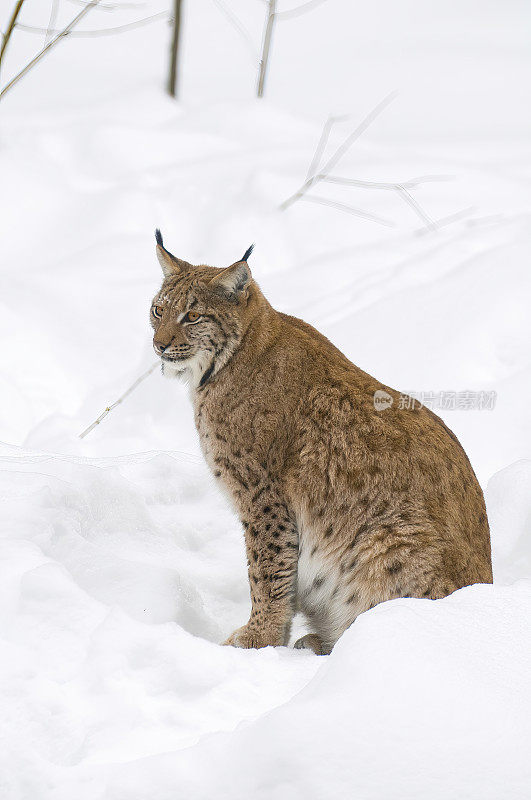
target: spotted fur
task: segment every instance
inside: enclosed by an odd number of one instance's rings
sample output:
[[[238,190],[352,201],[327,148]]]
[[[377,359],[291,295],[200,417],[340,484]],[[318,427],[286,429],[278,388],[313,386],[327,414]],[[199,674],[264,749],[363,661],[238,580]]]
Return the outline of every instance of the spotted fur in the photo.
[[[467,457],[454,434],[428,408],[400,408],[399,394],[360,370],[310,325],[272,309],[255,282],[244,259],[223,270],[205,266],[193,266],[174,257],[165,249],[159,233],[157,252],[165,277],[151,308],[155,350],[161,355],[164,375],[188,377],[202,449],[216,479],[229,495],[243,525],[247,552],[251,601],[250,620],[228,638],[226,643],[248,648],[287,644],[294,612],[303,611],[315,632],[296,644],[326,654],[359,614],[383,601],[397,597],[440,598],[461,587],[478,582],[492,583],[489,529],[482,492]],[[373,396],[378,388],[388,392],[395,402],[383,411],[375,410]]]

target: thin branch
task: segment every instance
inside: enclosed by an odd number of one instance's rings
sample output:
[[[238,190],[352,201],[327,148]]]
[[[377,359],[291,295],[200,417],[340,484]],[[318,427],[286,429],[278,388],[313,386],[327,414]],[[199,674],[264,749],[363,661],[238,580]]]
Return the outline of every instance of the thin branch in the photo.
[[[168,94],[175,99],[177,92],[177,83],[180,51],[179,53],[179,47],[181,24],[181,0],[173,0],[173,9],[172,32],[170,51],[170,61],[167,88]]]
[[[85,438],[114,408],[122,403],[138,386],[141,383],[154,372],[156,368],[160,366],[160,360],[151,365],[152,366],[136,379],[130,387],[113,403],[104,410],[100,416],[79,435],[80,439]]]
[[[424,183],[451,180],[453,176],[444,176],[428,175],[413,179],[399,184],[395,183],[388,183],[365,181],[354,179],[343,178],[338,176],[330,176],[324,175],[321,179],[325,182],[371,189],[396,191],[399,195],[415,212],[422,220],[430,231],[438,228],[438,223],[434,222],[422,208],[416,199],[413,198],[407,190],[415,188]]]
[[[330,117],[326,120],[305,180],[300,188],[280,205],[280,209],[284,210],[300,199],[325,205],[388,225],[393,224],[388,221],[341,203],[325,198],[305,195],[309,189],[321,182],[370,189],[396,191],[400,197],[417,214],[429,231],[437,230],[438,224],[427,214],[419,203],[408,191],[426,182],[450,180],[451,176],[426,175],[400,183],[368,181],[331,175],[330,171],[377,116],[396,96],[395,91],[381,101],[349,136],[342,143],[319,171],[317,171],[333,125],[340,118]]]
[[[27,72],[31,70],[58,41],[68,35],[72,28],[90,11],[97,6],[100,0],[92,0],[89,4],[83,8],[69,24],[54,38],[18,73],[8,83],[0,92],[0,101],[4,96]]]
[[[476,206],[470,206],[459,211],[436,220],[435,223],[437,230],[464,219],[476,210]],[[413,232],[418,235],[424,235],[428,232],[426,226],[422,227]]]
[[[433,231],[437,229],[437,225],[422,208],[420,205],[403,186],[398,186],[398,193],[407,204],[416,212],[419,217],[425,224],[428,229]]]
[[[109,11],[126,9],[127,8],[139,8],[147,6],[145,2],[121,2],[117,4],[100,3],[98,10]],[[85,6],[89,4],[90,0],[70,0],[68,1],[76,5]]]
[[[349,115],[330,115],[324,124],[323,129],[311,162],[306,175],[307,179],[316,174],[329,138],[332,127],[336,122],[345,120],[349,118]]]
[[[436,175],[430,175],[422,176],[399,183],[393,183],[366,181],[356,179],[344,178],[339,176],[323,175],[318,175],[323,182],[373,189],[394,190],[415,188],[424,183],[429,182],[442,182],[452,180],[454,176]]]
[[[286,199],[280,206],[280,210],[285,210],[304,195],[310,187],[324,178],[335,166],[345,154],[352,145],[365,131],[383,110],[394,100],[398,93],[395,91],[389,94],[368,114],[351,134],[347,137],[321,169],[319,176],[315,175],[310,175],[299,189],[291,196]]]
[[[276,0],[268,0],[269,4],[264,32],[261,57],[257,90],[257,97],[263,97],[268,65],[275,18],[276,14]]]
[[[268,7],[264,31],[259,69],[259,73],[257,89],[257,96],[261,98],[264,94],[264,89],[268,68],[271,45],[275,23],[277,19],[283,20],[295,17],[310,10],[326,0],[309,0],[296,8],[282,12],[276,12],[277,0],[267,0]]]
[[[340,160],[353,144],[365,131],[372,123],[398,95],[398,91],[393,91],[386,96],[362,121],[354,131],[349,135],[323,167],[322,172],[328,174],[331,170]]]
[[[230,8],[226,6],[223,0],[213,0],[214,3],[235,29],[243,38],[246,42],[252,55],[253,61],[257,59],[258,55],[252,38],[249,32],[238,17],[234,13]]]
[[[128,31],[151,23],[162,18],[169,18],[168,11],[162,11],[139,20],[114,27],[94,30],[75,31],[65,34],[72,38],[88,38],[104,36]],[[17,28],[25,32],[36,33],[46,33],[46,29],[33,26],[29,26],[21,24],[17,24]],[[54,30],[50,32],[55,36],[59,31]]]
[[[290,9],[280,12],[276,12],[277,19],[284,20],[294,18],[299,16],[309,11],[327,1],[325,0],[308,0],[308,2],[302,4],[292,9]]]
[[[303,201],[329,206],[373,222],[389,227],[394,227],[394,223],[387,219],[336,201],[323,197],[312,195],[307,195],[302,198]]]
[[[45,34],[44,44],[47,44],[53,36],[55,32],[54,29],[56,22],[58,13],[59,5],[59,0],[52,0],[51,4],[50,15],[47,28]]]
[[[2,42],[0,46],[0,69],[1,67],[3,58],[8,44],[15,27],[16,23],[24,2],[24,0],[18,0],[15,6],[11,17],[8,23],[6,31],[3,35]]]

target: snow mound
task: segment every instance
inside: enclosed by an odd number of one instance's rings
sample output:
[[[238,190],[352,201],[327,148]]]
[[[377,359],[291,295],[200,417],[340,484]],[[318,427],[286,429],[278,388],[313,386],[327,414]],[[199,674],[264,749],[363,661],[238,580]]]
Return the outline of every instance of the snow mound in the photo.
[[[327,659],[287,648],[244,651],[216,644],[245,619],[249,608],[240,526],[217,493],[199,461],[174,453],[150,453],[106,459],[47,455],[5,447],[1,456],[0,491],[2,498],[1,674],[3,723],[9,733],[3,748],[6,798],[52,797],[128,800],[175,798],[175,786],[186,798],[312,797],[312,787],[328,787],[328,797],[447,797],[450,788],[468,798],[499,798],[510,784],[513,798],[524,797],[531,776],[527,745],[531,732],[529,653],[531,649],[531,598],[529,520],[531,462],[516,464],[495,476],[489,484],[488,498],[500,575],[512,563],[528,577],[507,585],[467,587],[440,601],[404,599],[387,602],[360,616]]]
[[[531,460],[521,460],[495,474],[489,482],[486,493],[487,509],[491,528],[494,574],[495,580],[507,583],[531,576],[531,506],[529,501],[531,485]]]
[[[464,589],[443,601],[399,600],[386,603],[360,616],[303,691],[285,705],[229,734],[225,733],[204,740],[192,749],[139,762],[128,772],[114,768],[109,786],[114,797],[140,800],[149,790],[153,774],[157,775],[156,790],[160,800],[170,800],[177,785],[186,797],[206,799],[214,792],[217,798],[264,798],[345,797],[417,799],[455,796],[488,800],[508,796],[525,798],[531,776],[528,747],[531,734],[529,675],[531,588],[530,581],[516,589],[477,586]],[[209,789],[199,784],[198,777],[204,764],[209,764]]]

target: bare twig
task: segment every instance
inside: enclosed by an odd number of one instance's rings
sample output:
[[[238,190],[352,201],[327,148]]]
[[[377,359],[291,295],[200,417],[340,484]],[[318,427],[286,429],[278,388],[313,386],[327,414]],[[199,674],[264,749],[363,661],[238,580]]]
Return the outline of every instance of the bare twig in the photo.
[[[408,190],[403,187],[405,186],[398,186],[398,193],[403,199],[417,214],[429,230],[437,230],[437,225],[422,208],[418,202],[412,197]]]
[[[292,9],[281,12],[276,11],[277,4],[277,0],[266,0],[266,5],[268,6],[263,38],[262,50],[259,68],[259,73],[257,89],[257,97],[263,97],[265,84],[268,68],[271,45],[274,27],[276,20],[284,20],[296,17],[308,11],[326,1],[324,0],[310,0]]]
[[[176,97],[178,70],[179,44],[181,21],[181,10],[182,0],[174,0],[174,7],[172,33],[172,38],[170,52],[170,64],[167,89],[171,97]]]
[[[91,2],[82,9],[71,22],[40,51],[18,74],[13,77],[0,92],[0,101],[4,96],[26,73],[32,69],[58,41],[68,35],[72,28],[88,13],[97,6],[100,0],[91,0]]]
[[[104,410],[100,416],[79,435],[80,439],[85,438],[113,409],[124,401],[138,386],[142,382],[160,366],[160,360],[151,365],[152,366],[136,379],[130,387],[113,403]]]
[[[133,22],[114,27],[95,30],[71,31],[67,35],[73,38],[89,38],[122,33],[151,23],[159,19],[168,18],[168,12],[163,11]],[[46,33],[46,29],[33,26],[29,26],[21,24],[17,24],[17,28],[26,32],[37,33],[41,34]],[[54,35],[60,31],[54,30],[50,32]]]
[[[325,182],[371,189],[380,189],[394,191],[411,207],[424,223],[429,230],[434,230],[438,228],[438,223],[434,222],[422,208],[416,199],[411,196],[408,189],[415,188],[423,183],[433,181],[444,181],[451,178],[448,176],[426,176],[410,180],[399,184],[395,183],[386,183],[366,181],[344,178],[337,176],[325,176],[321,179]]]
[[[139,8],[147,6],[145,2],[121,2],[113,4],[107,3],[100,3],[98,10],[107,11],[120,10],[128,8]],[[70,0],[68,1],[76,5],[85,6],[89,4],[90,0]]]
[[[334,116],[330,115],[325,123],[313,157],[307,172],[306,178],[316,175],[323,154],[327,144],[332,127],[336,122],[348,119],[348,115]]]
[[[319,176],[321,181],[325,182],[357,187],[375,189],[394,190],[415,188],[423,183],[432,182],[442,182],[452,180],[454,176],[436,175],[430,175],[422,176],[408,180],[399,184],[395,183],[366,181],[323,174]]]
[[[335,166],[352,145],[365,131],[372,123],[398,95],[398,91],[393,91],[386,96],[362,121],[354,131],[349,135],[323,167],[322,172],[328,174]]]
[[[452,179],[452,175],[425,175],[419,178],[413,178],[402,183],[380,183],[377,181],[361,181],[354,178],[343,178],[337,175],[323,175],[321,179],[324,183],[336,183],[346,186],[354,186],[364,189],[383,189],[398,193],[399,197],[411,208],[424,223],[429,230],[435,230],[439,227],[438,223],[433,221],[429,216],[422,208],[419,202],[413,198],[407,190],[414,189],[422,184],[437,181],[447,181]]]
[[[313,185],[327,176],[345,154],[352,145],[365,131],[376,118],[397,96],[397,92],[392,92],[385,97],[362,121],[357,127],[343,142],[325,164],[320,171],[320,175],[310,175],[299,189],[291,196],[286,199],[280,206],[280,210],[285,210],[304,195]],[[320,137],[323,138],[323,132]]]
[[[234,28],[242,37],[245,41],[249,49],[253,59],[253,63],[257,60],[257,53],[255,45],[249,32],[238,17],[234,13],[222,0],[213,0],[214,3],[229,21]]]
[[[424,210],[408,190],[427,182],[451,180],[451,176],[426,175],[400,183],[388,182],[366,181],[329,174],[342,157],[382,110],[397,96],[394,91],[378,104],[343,142],[323,166],[319,167],[321,159],[326,147],[332,127],[341,117],[329,117],[324,124],[322,132],[304,182],[300,188],[280,205],[280,209],[285,210],[299,199],[316,202],[389,225],[388,221],[338,202],[323,197],[306,196],[309,189],[322,182],[369,189],[394,191],[417,215],[429,231],[437,230],[439,226]]]
[[[330,199],[313,195],[308,195],[301,198],[305,202],[309,202],[328,206],[379,224],[389,227],[394,227],[394,223],[391,221],[376,215]]]
[[[52,0],[51,4],[50,15],[47,28],[45,34],[44,44],[48,43],[55,33],[54,29],[57,18],[59,5],[59,0]]]
[[[18,0],[15,6],[7,27],[5,34],[3,34],[2,42],[0,46],[0,68],[10,39],[13,32],[24,1],[25,0]]]
[[[290,9],[280,12],[276,12],[277,19],[284,20],[294,18],[303,14],[322,4],[325,0],[308,0],[308,1],[292,9]]]
[[[464,219],[477,209],[473,206],[469,206],[460,211],[435,220],[436,229],[438,230],[449,225]],[[423,227],[416,230],[414,234],[421,235],[425,235],[428,231],[425,225]],[[466,222],[470,224],[471,220]]]
[[[266,22],[263,39],[262,52],[261,56],[257,92],[257,97],[263,97],[266,78],[274,24],[276,9],[276,0],[269,0]]]

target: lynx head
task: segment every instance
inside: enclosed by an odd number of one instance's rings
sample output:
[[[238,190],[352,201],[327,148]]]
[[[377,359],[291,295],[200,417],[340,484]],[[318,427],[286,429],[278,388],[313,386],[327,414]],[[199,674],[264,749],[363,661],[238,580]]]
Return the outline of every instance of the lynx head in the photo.
[[[259,290],[255,287],[247,261],[254,246],[248,249],[241,260],[224,269],[207,266],[194,266],[174,256],[164,247],[161,232],[156,230],[156,252],[164,277],[161,289],[153,299],[150,316],[151,324],[154,330],[153,344],[155,351],[161,358],[163,374],[168,377],[184,376],[195,387],[202,386],[226,364],[238,346],[246,330],[252,315],[253,298]]]

